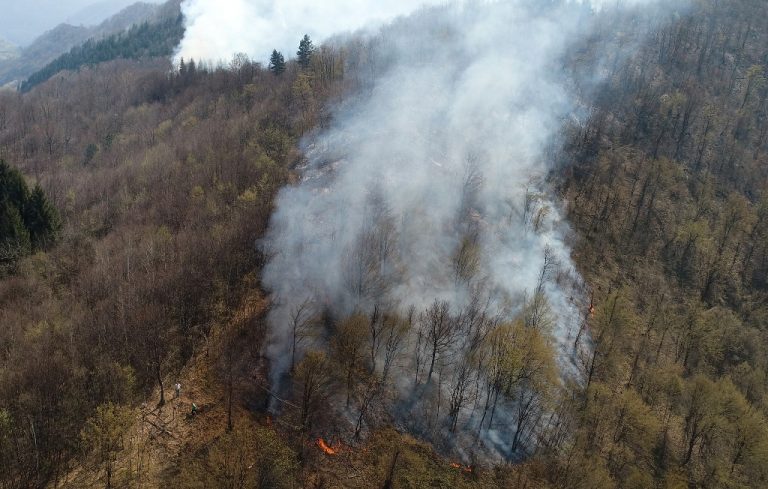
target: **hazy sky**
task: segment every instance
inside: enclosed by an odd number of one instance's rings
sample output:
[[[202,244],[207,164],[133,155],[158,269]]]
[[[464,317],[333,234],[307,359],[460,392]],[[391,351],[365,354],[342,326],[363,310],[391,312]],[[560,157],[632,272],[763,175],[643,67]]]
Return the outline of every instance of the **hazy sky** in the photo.
[[[101,21],[127,6],[137,2],[136,0],[0,0],[0,37],[20,46],[28,44],[39,35],[61,23],[66,22],[77,24],[93,24]],[[142,0],[148,3],[160,3],[161,0]]]
[[[274,47],[290,58],[295,54],[297,43],[303,34],[308,34],[316,41],[320,41],[334,34],[376,25],[415,11],[421,6],[438,4],[461,3],[466,0],[184,0],[182,7],[186,18],[187,30],[176,56],[177,60],[181,58],[214,61],[228,61],[234,53],[244,53],[259,61],[266,61]],[[606,5],[630,5],[655,2],[660,0],[569,0],[573,2],[587,3],[598,9]]]
[[[184,0],[183,9],[187,22],[187,33],[179,49],[178,57],[201,59],[209,61],[229,60],[232,54],[242,52],[259,61],[267,60],[273,48],[283,51],[287,57],[292,57],[301,36],[306,33],[316,41],[321,41],[331,35],[387,21],[399,15],[407,14],[426,4],[444,3],[448,0],[236,0]]]

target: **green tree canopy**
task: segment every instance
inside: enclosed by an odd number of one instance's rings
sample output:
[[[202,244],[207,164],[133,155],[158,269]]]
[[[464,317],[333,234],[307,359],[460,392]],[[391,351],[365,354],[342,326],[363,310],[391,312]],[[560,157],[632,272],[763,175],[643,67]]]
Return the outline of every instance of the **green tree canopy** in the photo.
[[[24,220],[27,228],[29,232],[33,249],[44,249],[55,240],[61,226],[59,215],[57,211],[47,198],[39,185],[36,185],[31,194],[25,207]]]
[[[41,187],[37,184],[31,193],[21,173],[0,159],[0,264],[11,265],[19,258],[33,251],[44,249],[54,242],[61,227],[58,212],[45,195]]]
[[[304,69],[309,68],[313,54],[315,49],[313,44],[309,36],[305,34],[303,38],[300,42],[298,51],[297,52],[298,62],[300,66]]]
[[[276,50],[274,50],[270,58],[269,70],[276,75],[280,75],[285,71],[286,65],[283,55]]]

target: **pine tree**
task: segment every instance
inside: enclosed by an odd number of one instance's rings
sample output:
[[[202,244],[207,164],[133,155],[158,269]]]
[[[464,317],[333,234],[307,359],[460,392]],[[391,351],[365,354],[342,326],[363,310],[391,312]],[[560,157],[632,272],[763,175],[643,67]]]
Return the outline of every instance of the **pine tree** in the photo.
[[[24,219],[26,227],[29,232],[32,248],[36,250],[44,249],[55,240],[61,225],[58,213],[54,206],[50,202],[45,195],[41,187],[37,184],[32,192],[28,201],[25,207]]]
[[[281,74],[285,71],[286,67],[284,58],[282,54],[274,49],[270,59],[269,68],[276,76]]]
[[[46,197],[41,187],[37,184],[31,193],[23,176],[18,170],[0,160],[0,263],[12,264],[19,258],[33,251],[43,249],[54,242],[61,227],[58,212]]]
[[[0,264],[12,264],[19,258],[30,252],[30,235],[24,224],[22,217],[17,207],[8,199],[6,198],[0,200]]]
[[[186,75],[187,71],[187,67],[183,57],[180,59],[179,68],[179,75],[183,77]]]
[[[4,160],[0,160],[0,200],[8,200],[10,204],[18,209],[22,209],[29,196],[28,187],[21,173],[16,169],[7,164]]]
[[[311,40],[306,34],[300,42],[299,46],[299,50],[297,51],[298,61],[299,65],[304,69],[308,69],[311,63],[312,56],[315,49]]]

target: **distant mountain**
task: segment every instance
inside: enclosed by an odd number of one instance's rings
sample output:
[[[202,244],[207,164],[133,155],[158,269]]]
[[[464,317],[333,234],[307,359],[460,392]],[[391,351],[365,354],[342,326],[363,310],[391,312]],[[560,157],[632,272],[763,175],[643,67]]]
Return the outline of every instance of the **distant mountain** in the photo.
[[[94,26],[99,24],[120,12],[135,3],[137,0],[103,0],[91,4],[83,8],[66,18],[64,22],[73,25]]]
[[[45,82],[58,73],[66,70],[75,71],[84,66],[90,66],[117,59],[141,59],[171,56],[183,37],[185,29],[182,14],[173,18],[152,23],[146,22],[139,25],[135,25],[126,31],[98,40],[91,39],[60,56],[32,75],[20,84],[20,90],[25,93],[38,85]]]
[[[0,38],[0,62],[17,58],[19,55],[19,51],[17,47],[4,39]]]
[[[31,44],[21,49],[17,58],[0,60],[0,86],[12,83],[18,83],[39,70],[64,53],[90,39],[102,39],[114,34],[122,32],[134,25],[159,20],[162,16],[167,16],[169,8],[173,12],[174,5],[178,6],[178,1],[171,1],[170,6],[144,3],[135,3],[94,27],[76,26],[69,24],[62,24],[40,36]]]
[[[0,36],[20,47],[27,46],[44,33],[51,30],[61,23],[90,26],[98,25],[105,20],[136,1],[141,1],[160,4],[164,0],[37,0],[31,1],[9,0],[0,0]]]

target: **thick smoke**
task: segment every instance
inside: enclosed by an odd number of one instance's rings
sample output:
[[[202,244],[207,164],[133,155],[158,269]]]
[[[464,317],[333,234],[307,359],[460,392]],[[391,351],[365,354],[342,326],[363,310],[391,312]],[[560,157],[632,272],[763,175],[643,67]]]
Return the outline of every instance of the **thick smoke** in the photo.
[[[542,9],[533,2],[514,1],[468,7],[445,7],[426,10],[385,29],[371,56],[391,63],[374,82],[371,95],[339,111],[336,127],[311,142],[303,183],[282,191],[267,242],[275,254],[264,273],[264,284],[279,297],[282,305],[273,312],[274,339],[272,357],[278,372],[286,344],[282,339],[283,315],[293,302],[313,295],[343,313],[384,302],[422,308],[441,298],[462,306],[479,287],[489,295],[498,311],[512,316],[536,290],[546,257],[550,258],[549,279],[576,275],[564,237],[568,229],[542,184],[550,168],[543,152],[573,107],[560,78],[559,58],[578,31],[583,9],[565,4]],[[580,315],[567,290],[552,280],[545,280],[544,291],[557,317],[558,335],[566,337]],[[476,251],[463,265],[456,260],[467,246]],[[370,260],[378,262],[378,269],[371,269]]]
[[[377,25],[414,10],[420,5],[439,2],[427,0],[389,0],[385,2],[373,0],[333,1],[291,0],[185,0],[182,5],[187,30],[176,54],[177,60],[183,58],[216,62],[230,59],[235,53],[244,53],[256,60],[266,60],[274,48],[281,51],[289,58],[296,50],[300,37],[307,33],[317,42],[335,34]]]
[[[336,0],[330,1],[292,0],[183,0],[182,11],[185,18],[186,33],[176,52],[175,62],[182,58],[213,62],[228,61],[236,53],[243,53],[255,60],[266,60],[273,49],[281,51],[289,58],[296,49],[299,38],[307,33],[319,43],[333,35],[365,28],[374,28],[399,16],[409,14],[424,6],[468,3],[475,6],[493,0],[389,0],[385,1],[369,0]],[[631,6],[654,3],[658,0],[574,0],[572,2],[586,4],[595,9],[617,6]],[[550,4],[550,0],[539,2],[545,6]]]
[[[584,322],[584,293],[567,244],[568,227],[545,182],[553,168],[550,149],[558,147],[557,135],[578,106],[563,72],[563,58],[571,46],[588,35],[598,9],[609,5],[562,1],[511,0],[503,2],[477,2],[425,9],[383,28],[378,35],[356,45],[365,52],[347,56],[367,62],[368,85],[359,96],[337,110],[334,127],[307,142],[307,162],[301,183],[281,191],[265,247],[273,254],[262,279],[276,300],[270,315],[271,336],[269,346],[273,386],[278,389],[291,360],[291,316],[307,298],[339,317],[357,311],[369,314],[375,308],[424,311],[436,300],[449,302],[453,314],[482,303],[484,313],[502,322],[528,316],[551,333],[563,377],[578,380],[580,373],[574,344]],[[489,430],[483,435],[491,453],[512,456],[508,434]],[[459,338],[446,350],[447,363],[460,361],[464,340]],[[423,393],[409,380],[400,387],[403,399],[419,398]],[[511,430],[515,423],[502,407],[496,417]],[[413,332],[408,349],[419,343]],[[466,425],[478,425],[469,413]],[[400,411],[412,410],[413,402]]]
[[[568,227],[547,185],[560,128],[578,112],[568,76],[563,73],[563,59],[569,48],[589,34],[597,9],[639,4],[643,0],[594,0],[590,3],[564,0],[511,0],[495,2],[455,2],[449,6],[416,9],[412,1],[366,2],[303,2],[189,0],[183,4],[188,30],[177,56],[208,60],[223,59],[238,51],[262,58],[274,47],[289,52],[304,31],[318,39],[416,10],[373,34],[363,34],[346,48],[347,71],[363,88],[335,111],[334,127],[305,141],[307,158],[301,182],[281,191],[268,235],[261,245],[271,256],[263,275],[263,285],[273,293],[268,351],[274,389],[278,390],[292,359],[292,321],[308,301],[337,319],[354,312],[423,310],[444,300],[455,317],[477,309],[494,324],[521,317],[551,334],[563,378],[578,380],[580,373],[574,343],[579,336],[588,349],[588,334],[580,335],[585,309],[582,286],[567,243]],[[508,430],[516,424],[501,405],[497,417],[502,432],[486,428],[483,438],[489,453],[512,457]],[[428,379],[420,388],[411,381],[401,381],[399,411],[407,414],[432,385]],[[453,338],[440,362],[460,362],[467,339]],[[474,407],[462,423],[475,433],[484,431]],[[409,353],[420,344],[416,331],[405,340]],[[392,368],[408,371],[411,360],[404,358]]]

